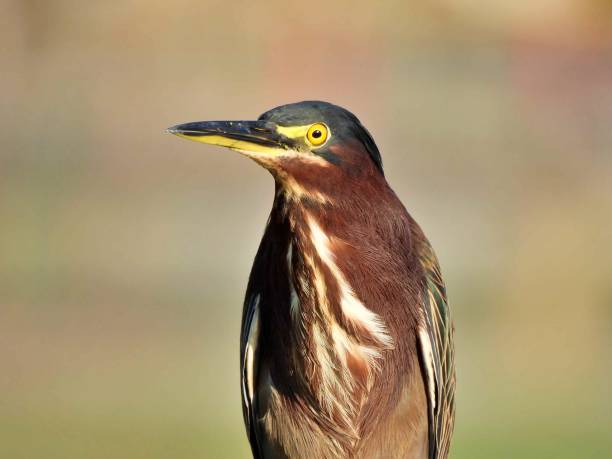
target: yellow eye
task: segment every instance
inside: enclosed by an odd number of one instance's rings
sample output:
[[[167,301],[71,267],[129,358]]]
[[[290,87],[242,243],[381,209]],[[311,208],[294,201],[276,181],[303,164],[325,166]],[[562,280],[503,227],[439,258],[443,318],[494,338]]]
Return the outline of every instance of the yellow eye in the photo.
[[[307,139],[310,144],[314,146],[319,146],[325,143],[328,137],[328,129],[326,125],[321,123],[316,123],[311,126],[308,130],[307,135]]]

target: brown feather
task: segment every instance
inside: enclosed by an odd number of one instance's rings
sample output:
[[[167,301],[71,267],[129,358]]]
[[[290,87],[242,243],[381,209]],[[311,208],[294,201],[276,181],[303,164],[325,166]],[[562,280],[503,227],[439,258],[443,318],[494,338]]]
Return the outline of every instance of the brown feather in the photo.
[[[258,384],[269,384],[267,402],[256,409],[257,435],[265,439],[266,449],[275,448],[291,457],[363,457],[376,443],[382,448],[383,439],[396,439],[390,452],[408,451],[408,446],[397,447],[400,438],[405,444],[418,430],[424,437],[411,443],[426,444],[422,421],[427,419],[427,405],[418,361],[416,340],[423,287],[423,272],[416,249],[423,243],[423,235],[381,175],[372,165],[347,174],[342,168],[325,168],[289,160],[281,169],[298,183],[302,192],[298,197],[285,187],[287,182],[277,177],[277,191],[272,213],[255,264],[248,291],[261,293],[262,335],[259,352],[270,357],[266,359],[266,374]],[[392,338],[392,347],[382,346],[364,323],[348,319],[341,306],[342,285],[313,242],[308,223],[314,220],[320,226],[337,269],[344,275],[359,301],[380,318]],[[351,343],[345,355],[347,373],[342,375],[343,361],[334,348],[331,325],[337,326]],[[292,319],[288,306],[291,284],[299,300],[298,319]],[[367,360],[360,348],[376,350],[380,357]],[[292,248],[291,268],[286,261],[290,243]],[[303,194],[303,189],[312,195],[328,197],[325,201]],[[339,148],[335,152],[341,159],[346,151]],[[389,417],[403,421],[390,422]]]

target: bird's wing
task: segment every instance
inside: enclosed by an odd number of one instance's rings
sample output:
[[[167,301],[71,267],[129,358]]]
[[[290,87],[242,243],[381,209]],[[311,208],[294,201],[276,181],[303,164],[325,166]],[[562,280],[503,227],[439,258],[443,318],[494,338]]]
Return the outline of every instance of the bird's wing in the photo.
[[[425,288],[423,304],[424,323],[419,332],[421,359],[427,391],[429,415],[429,459],[447,459],[454,422],[455,406],[454,400],[455,384],[455,372],[453,338],[453,326],[445,288],[436,256],[429,244],[425,242],[425,246],[421,252],[420,257],[425,276]]]
[[[260,325],[259,321],[260,313],[259,307],[260,295],[248,294],[244,305],[242,322],[240,360],[241,364],[241,382],[243,414],[246,428],[254,459],[260,458],[256,431],[255,408],[255,387],[257,375],[257,366],[259,354],[258,347]]]

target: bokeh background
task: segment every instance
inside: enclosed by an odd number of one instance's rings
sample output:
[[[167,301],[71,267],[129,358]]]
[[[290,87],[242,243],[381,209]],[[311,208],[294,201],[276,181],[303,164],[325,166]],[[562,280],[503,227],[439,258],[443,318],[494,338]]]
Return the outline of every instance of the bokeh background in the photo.
[[[154,1],[0,0],[0,458],[249,458],[241,417],[238,363],[239,320],[245,283],[272,201],[273,181],[263,169],[231,152],[181,140],[163,133],[165,127],[192,120],[253,118],[273,106],[305,99],[327,99],[354,111],[373,134],[383,153],[388,179],[435,245],[446,277],[456,323],[459,407],[451,458],[612,458],[612,4],[606,0],[565,0],[494,2],[479,0],[432,0],[416,2]]]

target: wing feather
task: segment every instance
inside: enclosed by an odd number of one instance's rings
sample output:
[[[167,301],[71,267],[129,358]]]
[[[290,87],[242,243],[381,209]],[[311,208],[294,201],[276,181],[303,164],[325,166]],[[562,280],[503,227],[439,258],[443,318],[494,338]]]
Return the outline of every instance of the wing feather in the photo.
[[[243,415],[246,428],[253,455],[255,459],[259,459],[259,448],[256,434],[255,411],[255,386],[257,378],[258,364],[259,354],[258,350],[259,330],[259,295],[249,295],[245,302],[243,314],[241,337],[241,350],[240,354],[241,370],[241,379]]]
[[[421,357],[424,367],[423,371],[427,389],[429,409],[429,459],[447,459],[454,422],[455,407],[454,396],[456,381],[455,374],[453,336],[454,329],[445,289],[437,259],[430,245],[427,243],[421,253],[421,261],[425,276],[425,293],[422,306],[423,310],[424,322],[419,334]]]

